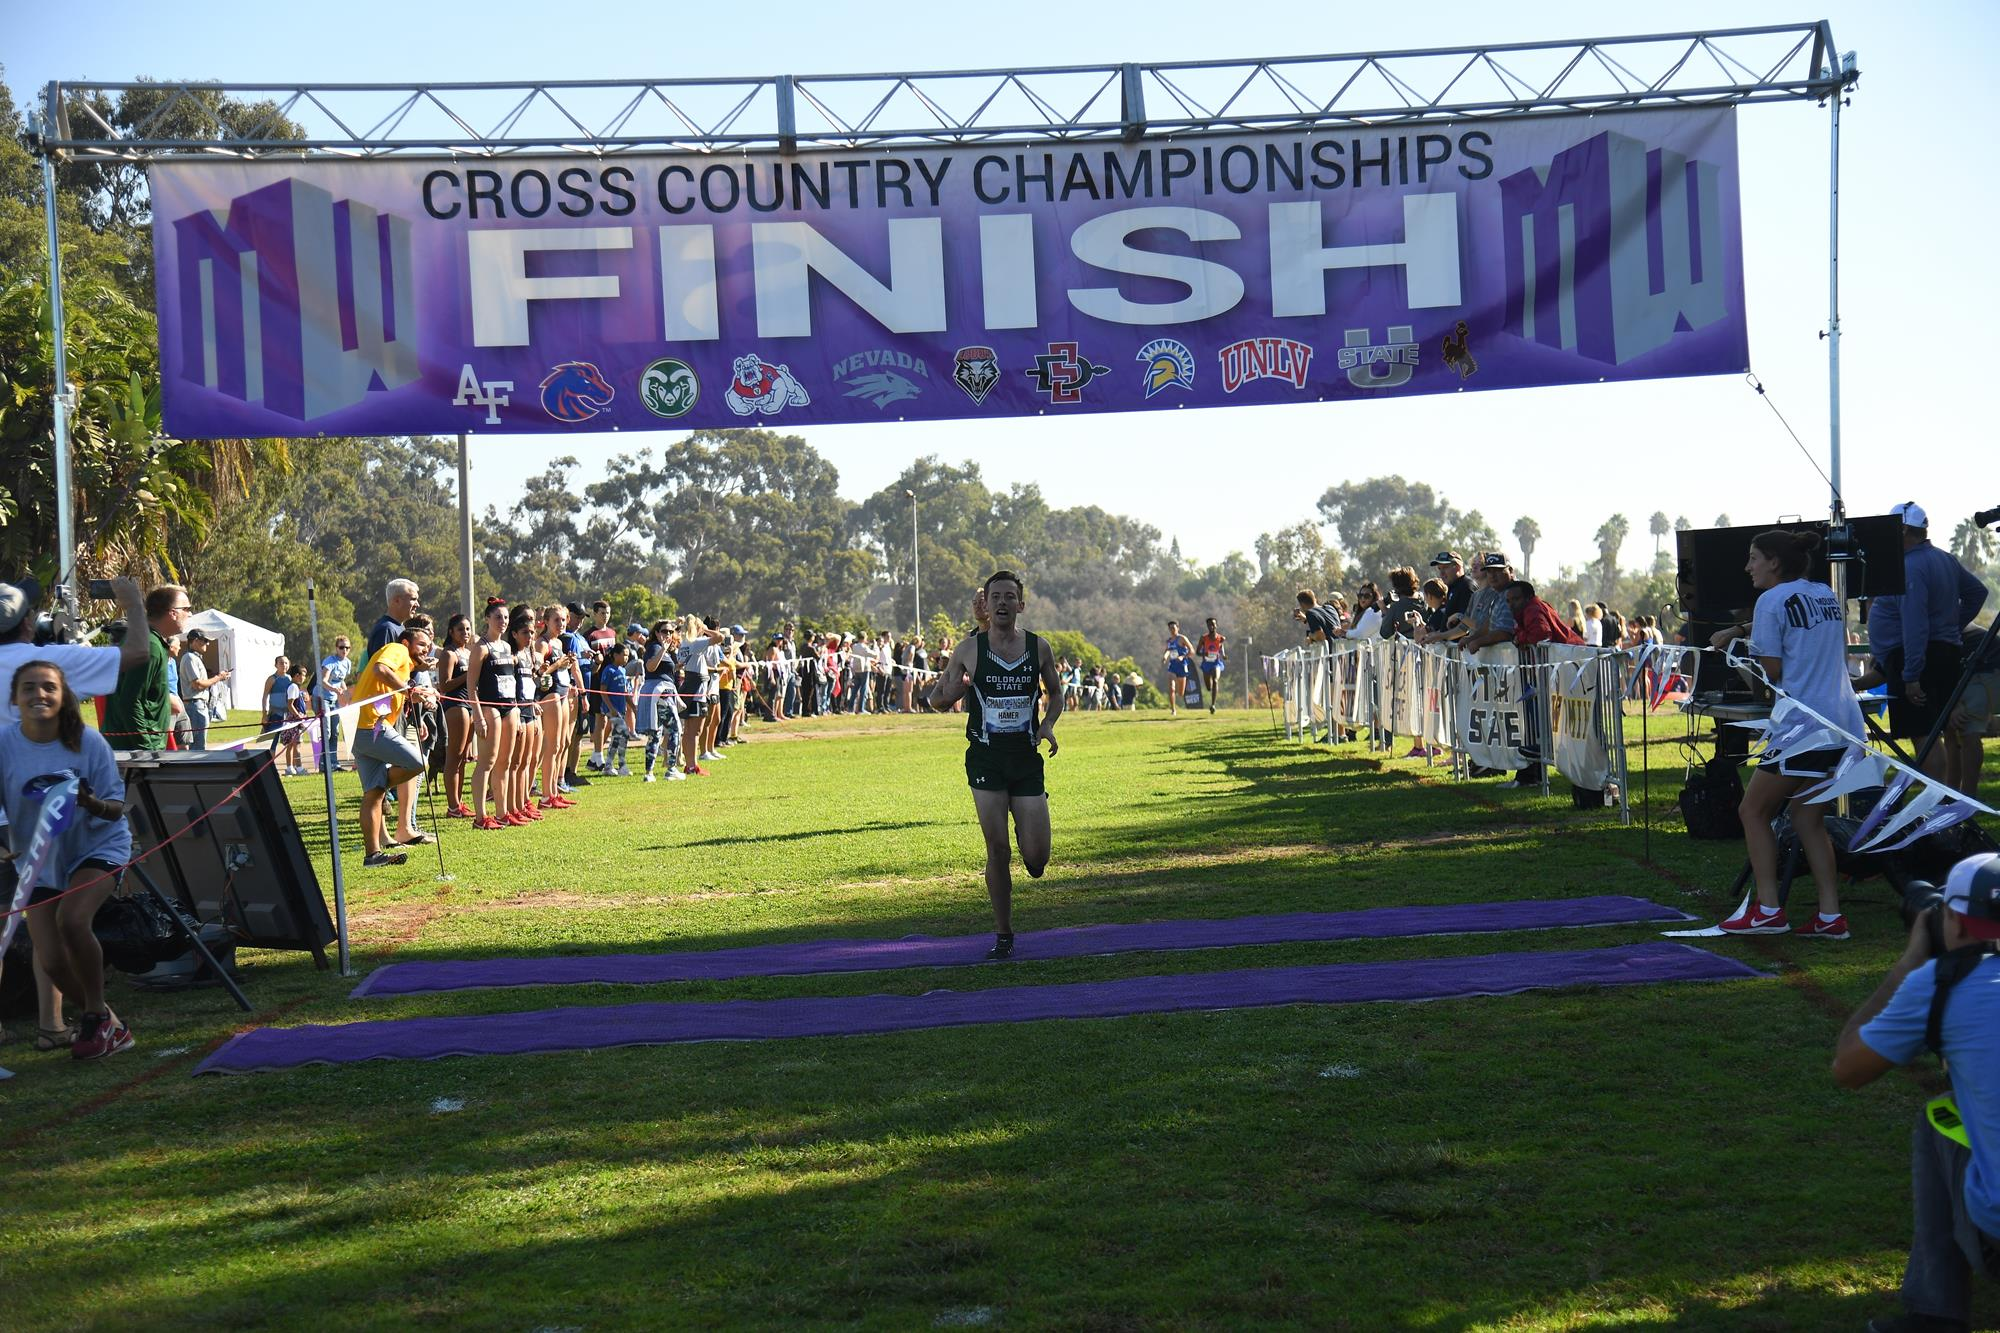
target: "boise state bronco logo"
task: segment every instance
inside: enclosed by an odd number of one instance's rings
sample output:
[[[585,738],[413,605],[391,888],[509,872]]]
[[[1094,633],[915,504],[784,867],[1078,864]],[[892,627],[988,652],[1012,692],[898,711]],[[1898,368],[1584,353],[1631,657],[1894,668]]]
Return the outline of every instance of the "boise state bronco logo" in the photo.
[[[550,416],[565,423],[576,423],[588,420],[604,411],[616,395],[595,364],[579,361],[558,364],[540,384],[541,402]]]
[[[1184,343],[1170,338],[1159,338],[1151,341],[1141,348],[1135,359],[1145,364],[1144,378],[1145,394],[1148,399],[1170,386],[1192,391],[1195,370],[1194,357]]]
[[[786,366],[767,363],[754,353],[737,357],[733,363],[733,379],[724,399],[732,412],[742,417],[756,414],[776,415],[789,406],[804,406],[810,404],[810,397]]]

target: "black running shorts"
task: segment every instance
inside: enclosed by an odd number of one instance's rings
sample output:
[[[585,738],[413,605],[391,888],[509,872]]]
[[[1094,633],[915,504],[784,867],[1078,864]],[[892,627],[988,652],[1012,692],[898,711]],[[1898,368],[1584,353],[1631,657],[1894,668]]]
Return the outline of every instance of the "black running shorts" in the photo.
[[[1015,797],[1046,796],[1043,756],[1037,748],[997,748],[974,743],[968,747],[965,762],[968,784],[974,791],[1001,791]]]

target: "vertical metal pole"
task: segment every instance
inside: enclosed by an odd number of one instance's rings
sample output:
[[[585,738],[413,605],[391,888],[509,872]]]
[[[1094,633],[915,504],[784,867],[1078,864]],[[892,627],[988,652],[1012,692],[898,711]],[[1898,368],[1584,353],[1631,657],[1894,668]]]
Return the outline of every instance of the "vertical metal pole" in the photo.
[[[1251,701],[1249,667],[1256,663],[1257,659],[1254,652],[1254,639],[1246,635],[1245,644],[1245,654],[1246,664],[1243,670],[1244,692],[1244,706],[1247,711],[1250,707]]]
[[[323,761],[321,767],[323,778],[331,853],[337,935],[338,972],[342,977],[352,975],[349,960],[349,939],[340,843],[337,824],[333,771],[337,761],[332,734],[333,709],[321,713],[319,722]],[[317,673],[322,658],[315,585],[313,579],[306,582],[314,669]]]
[[[1827,331],[1829,376],[1830,510],[1833,521],[1838,522],[1845,516],[1841,488],[1841,431],[1839,350],[1841,333],[1838,301],[1839,187],[1840,149],[1840,113],[1846,87],[1844,83],[1835,88],[1830,98],[1831,145],[1829,183],[1829,318]],[[1830,54],[1844,76],[1852,58],[1837,58]]]
[[[917,630],[921,637],[923,623],[921,615],[921,580],[920,553],[918,543],[918,499],[912,491],[912,539],[914,612]]]
[[[70,405],[66,355],[66,325],[63,302],[54,162],[46,149],[41,155],[48,254],[49,301],[54,369],[53,436],[58,542],[58,596],[68,609],[77,606],[74,584],[76,545],[73,509],[69,411]],[[57,85],[49,85],[46,118],[41,125],[42,133],[54,133]]]
[[[462,431],[458,436],[458,495],[460,514],[460,562],[462,611],[475,626],[479,623],[474,604],[475,597],[472,532],[472,512],[469,494],[468,434]]]

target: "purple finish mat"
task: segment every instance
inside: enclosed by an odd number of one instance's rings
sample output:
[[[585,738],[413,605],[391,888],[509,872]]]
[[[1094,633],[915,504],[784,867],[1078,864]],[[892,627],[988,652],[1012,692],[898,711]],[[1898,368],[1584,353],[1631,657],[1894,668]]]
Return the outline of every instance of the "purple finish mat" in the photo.
[[[1342,913],[1307,913],[1067,927],[1018,934],[1014,958],[1032,961],[1148,950],[1174,950],[1692,920],[1687,914],[1640,898],[1609,895],[1584,898],[1376,908]],[[525,985],[638,984],[963,965],[984,961],[991,935],[812,940],[703,952],[514,958],[388,964],[372,973],[352,992],[352,998]]]
[[[236,1036],[200,1064],[195,1073],[275,1071],[312,1063],[350,1063],[373,1059],[430,1059],[453,1055],[501,1055],[704,1041],[863,1034],[977,1024],[1290,1005],[1423,1000],[1509,994],[1536,988],[1736,979],[1766,975],[1740,962],[1682,944],[1654,941],[1612,948],[1242,970],[958,992],[945,989],[915,996],[810,997],[767,1001],[664,1002],[253,1030]]]

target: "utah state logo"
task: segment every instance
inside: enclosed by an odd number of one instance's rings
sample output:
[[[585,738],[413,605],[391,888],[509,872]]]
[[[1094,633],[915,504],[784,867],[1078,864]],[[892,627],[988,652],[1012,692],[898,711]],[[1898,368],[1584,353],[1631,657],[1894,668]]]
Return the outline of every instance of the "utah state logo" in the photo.
[[[616,393],[593,363],[571,360],[555,366],[540,385],[542,405],[552,418],[568,423],[576,423],[588,420],[605,411]]]
[[[731,411],[741,417],[755,414],[776,415],[789,406],[804,406],[810,404],[810,397],[786,366],[767,363],[754,353],[737,357],[733,363],[734,377],[725,399]]]

